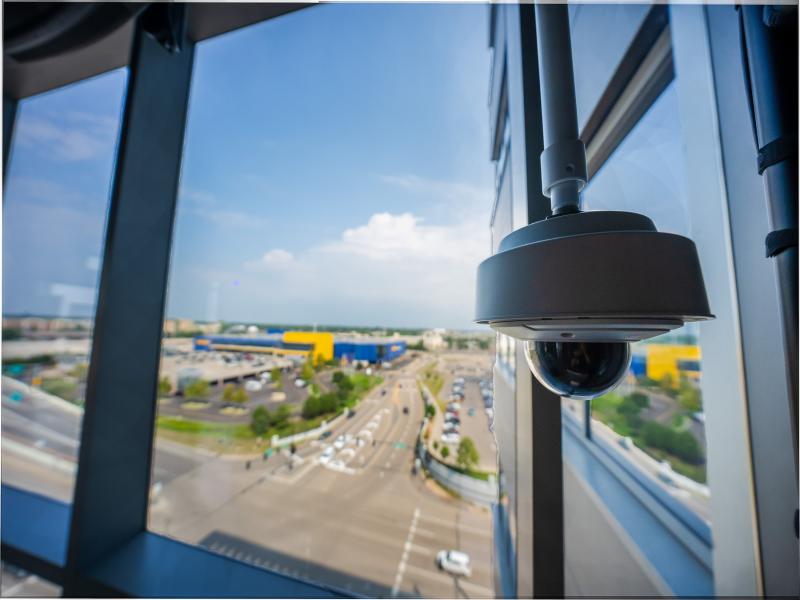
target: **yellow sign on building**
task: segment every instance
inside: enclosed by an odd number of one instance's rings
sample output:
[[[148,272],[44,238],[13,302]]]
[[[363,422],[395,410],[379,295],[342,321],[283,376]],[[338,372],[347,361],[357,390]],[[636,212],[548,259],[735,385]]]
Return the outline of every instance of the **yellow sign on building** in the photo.
[[[310,344],[314,346],[313,354],[316,360],[321,360],[328,361],[333,359],[334,353],[334,339],[333,334],[325,332],[316,332],[286,331],[283,335],[283,343],[289,343]]]
[[[649,344],[646,346],[647,366],[647,376],[654,380],[661,380],[665,375],[669,375],[673,381],[673,385],[678,386],[681,374],[693,379],[699,378],[700,372],[699,366],[701,358],[700,346],[694,345]]]

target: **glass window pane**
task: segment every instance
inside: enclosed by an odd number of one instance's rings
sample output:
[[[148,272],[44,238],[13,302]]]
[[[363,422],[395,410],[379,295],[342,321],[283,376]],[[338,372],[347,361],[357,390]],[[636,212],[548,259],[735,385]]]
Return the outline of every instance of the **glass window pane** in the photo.
[[[0,567],[0,597],[17,598],[51,598],[62,597],[62,588],[57,585],[6,562],[1,562]]]
[[[570,4],[569,8],[576,90],[579,127],[583,127],[591,114],[650,8],[649,4]]]
[[[702,339],[695,323],[668,334],[632,345],[633,359],[628,377],[616,390],[591,401],[591,437],[586,437],[583,402],[564,400],[565,519],[567,595],[708,595],[713,593],[710,495],[706,480],[703,400],[699,385],[702,369]],[[590,210],[623,210],[639,212],[651,217],[660,231],[690,235],[681,129],[674,82],[663,93],[592,180],[585,191],[585,207]],[[604,540],[600,546],[590,540]]]
[[[103,242],[126,74],[120,70],[22,101],[18,107],[12,150],[5,183],[3,215],[3,315],[2,482],[71,502],[78,448]]]
[[[492,334],[472,326],[475,266],[490,250],[487,208],[492,203],[493,173],[484,153],[489,141],[485,118],[489,57],[485,42],[487,12],[484,6],[438,5],[338,5],[313,7],[198,45],[169,281],[149,529],[264,568],[369,596],[418,596],[493,596],[491,501],[496,493],[495,452],[485,401],[490,390]],[[456,581],[451,573],[464,571],[469,576]]]

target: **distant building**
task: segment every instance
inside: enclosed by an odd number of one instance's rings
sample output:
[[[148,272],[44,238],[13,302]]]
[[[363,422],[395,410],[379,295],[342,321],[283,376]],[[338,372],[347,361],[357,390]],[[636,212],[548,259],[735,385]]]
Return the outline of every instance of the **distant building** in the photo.
[[[273,354],[281,356],[306,358],[313,355],[315,360],[328,361],[337,359],[343,362],[364,361],[375,364],[396,360],[406,352],[407,344],[405,340],[396,338],[346,337],[335,339],[332,333],[324,332],[290,331],[256,336],[244,335],[235,335],[229,330],[225,335],[202,335],[194,338],[194,349],[201,351],[224,351]]]
[[[446,347],[447,343],[444,336],[446,330],[441,328],[434,329],[423,332],[422,337],[422,341],[426,349],[431,350],[438,350]]]

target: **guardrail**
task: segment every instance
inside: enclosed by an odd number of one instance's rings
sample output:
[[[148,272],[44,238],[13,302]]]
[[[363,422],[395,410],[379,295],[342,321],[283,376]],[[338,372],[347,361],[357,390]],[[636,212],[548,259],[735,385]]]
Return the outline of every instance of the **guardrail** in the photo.
[[[498,500],[498,487],[495,475],[489,475],[488,480],[477,479],[454,470],[444,463],[437,460],[428,449],[423,438],[423,432],[428,422],[427,416],[423,421],[419,434],[417,448],[417,453],[423,465],[434,478],[448,488],[456,492],[463,498],[478,504],[489,506],[496,504]],[[432,394],[425,384],[420,382],[420,389],[426,405],[436,405]]]
[[[275,435],[271,438],[271,445],[273,448],[287,446],[293,443],[302,441],[319,435],[348,417],[349,409],[346,408],[340,415],[329,421],[324,421],[316,428],[281,438]]]
[[[462,498],[481,505],[492,506],[498,501],[498,488],[496,479],[494,475],[490,475],[487,480],[477,479],[458,472],[435,459],[427,450],[423,444],[418,444],[418,453],[423,465],[435,479],[448,488],[459,494]]]

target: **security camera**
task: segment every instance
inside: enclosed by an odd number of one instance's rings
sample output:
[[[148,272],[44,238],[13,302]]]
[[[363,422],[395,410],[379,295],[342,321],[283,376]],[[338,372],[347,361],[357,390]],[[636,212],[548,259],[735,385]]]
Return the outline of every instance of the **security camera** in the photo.
[[[525,355],[532,372],[544,386],[560,396],[589,399],[607,392],[624,380],[631,360],[630,343],[656,336],[682,326],[686,322],[712,319],[695,244],[684,236],[659,232],[648,217],[634,213],[610,211],[588,211],[554,216],[512,232],[502,240],[497,253],[480,263],[477,281],[476,322],[490,325],[495,331],[525,341]]]

